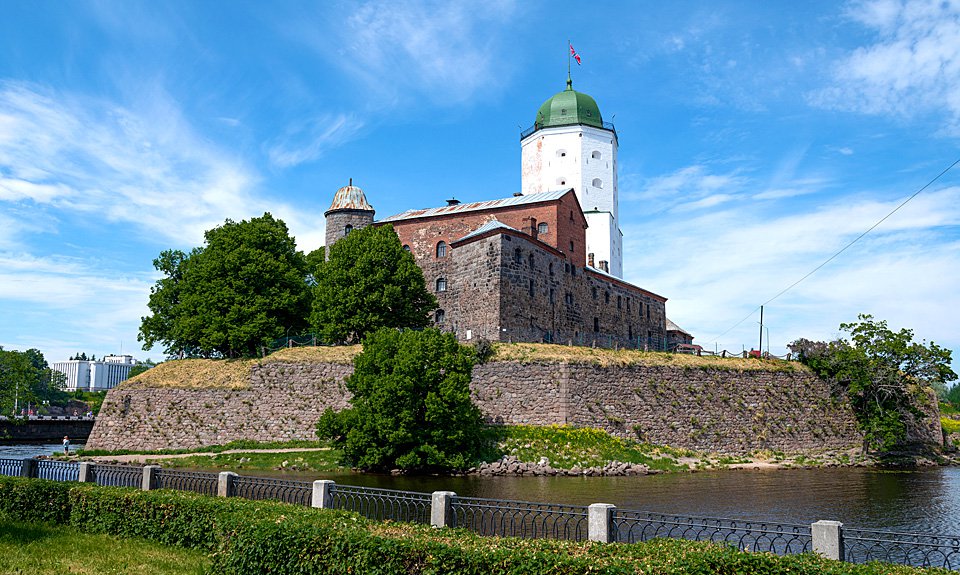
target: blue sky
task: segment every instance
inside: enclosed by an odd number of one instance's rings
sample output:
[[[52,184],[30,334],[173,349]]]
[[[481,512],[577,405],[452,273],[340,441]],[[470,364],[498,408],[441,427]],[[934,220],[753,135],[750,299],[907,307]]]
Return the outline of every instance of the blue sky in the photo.
[[[509,196],[520,189],[519,131],[531,125],[540,103],[565,86],[568,38],[583,57],[573,71],[574,88],[596,97],[604,117],[618,127],[625,279],[669,298],[667,314],[706,347],[736,351],[758,345],[758,308],[854,239],[960,157],[960,3],[944,2],[483,2],[127,2],[10,1],[0,22],[0,343],[6,349],[39,348],[51,362],[79,352],[162,358],[160,350],[143,351],[135,338],[156,273],[151,262],[163,249],[200,246],[205,228],[270,212],[286,221],[302,250],[323,244],[323,214],[336,190],[352,177],[382,217],[415,208]],[[773,354],[795,338],[835,338],[840,323],[867,312],[954,350],[960,349],[960,171],[957,167],[843,254],[764,308]]]

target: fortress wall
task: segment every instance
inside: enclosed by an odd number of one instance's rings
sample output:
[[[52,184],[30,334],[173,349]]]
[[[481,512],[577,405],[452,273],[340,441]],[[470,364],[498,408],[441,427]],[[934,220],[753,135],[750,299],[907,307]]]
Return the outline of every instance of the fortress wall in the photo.
[[[721,453],[744,454],[760,448],[790,452],[858,447],[862,440],[847,402],[832,397],[827,383],[806,372],[745,371],[657,366],[598,366],[587,364],[493,362],[475,367],[471,385],[475,400],[491,422],[507,424],[567,424],[602,428],[623,437],[639,437],[648,442]],[[314,438],[314,425],[325,408],[341,409],[348,406],[343,380],[353,371],[351,365],[268,363],[252,368],[249,389],[181,389],[169,387],[137,387],[134,381],[110,391],[88,442],[88,448],[119,449],[191,448],[243,439],[264,441]]]

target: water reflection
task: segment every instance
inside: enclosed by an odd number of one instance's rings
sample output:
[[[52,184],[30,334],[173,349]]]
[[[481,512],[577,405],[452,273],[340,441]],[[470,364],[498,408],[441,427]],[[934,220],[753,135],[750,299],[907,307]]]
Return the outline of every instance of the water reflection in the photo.
[[[62,453],[63,448],[61,443],[45,443],[27,444],[19,443],[14,445],[8,444],[0,444],[0,458],[27,458],[50,455],[54,453]],[[84,443],[75,443],[71,441],[71,452],[83,448]]]

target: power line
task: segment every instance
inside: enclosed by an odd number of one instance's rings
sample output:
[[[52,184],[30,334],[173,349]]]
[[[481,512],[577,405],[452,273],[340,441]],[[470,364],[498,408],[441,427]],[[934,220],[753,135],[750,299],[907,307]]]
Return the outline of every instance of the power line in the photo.
[[[937,181],[944,175],[960,163],[960,157],[950,165],[944,169],[932,179],[920,188],[877,222],[823,262],[795,282],[778,293],[774,296],[758,306],[752,309],[749,314],[721,334],[715,337],[712,341],[716,342],[722,337],[737,327],[749,318],[764,306],[770,303],[789,291],[811,276],[840,255],[872,231],[898,211],[918,195]]]

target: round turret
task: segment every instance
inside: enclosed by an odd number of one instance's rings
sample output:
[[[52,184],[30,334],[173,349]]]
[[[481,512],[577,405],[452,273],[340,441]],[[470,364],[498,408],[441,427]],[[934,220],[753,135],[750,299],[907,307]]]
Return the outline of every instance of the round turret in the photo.
[[[572,80],[568,77],[566,89],[556,94],[544,102],[539,109],[535,121],[535,129],[550,127],[581,124],[600,128],[604,128],[600,110],[595,100],[591,96],[572,90]]]
[[[362,229],[372,224],[374,220],[375,210],[367,201],[363,191],[358,187],[352,185],[352,178],[349,184],[339,189],[336,193],[330,208],[325,213],[326,226],[325,235],[326,253],[329,257],[329,249],[334,243],[354,230]]]

